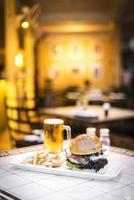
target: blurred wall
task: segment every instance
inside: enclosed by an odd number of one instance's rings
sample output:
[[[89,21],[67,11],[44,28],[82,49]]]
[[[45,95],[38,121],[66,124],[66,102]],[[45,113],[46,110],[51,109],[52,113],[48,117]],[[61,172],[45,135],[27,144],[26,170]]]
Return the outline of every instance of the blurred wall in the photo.
[[[57,90],[58,89],[63,89],[71,85],[75,85],[82,86],[84,79],[89,79],[94,87],[105,89],[109,88],[112,86],[120,86],[120,72],[121,68],[120,59],[120,38],[118,30],[115,25],[110,28],[106,25],[103,31],[100,27],[105,25],[95,24],[95,29],[90,31],[84,32],[80,32],[68,33],[67,28],[63,27],[64,33],[59,31],[47,32],[46,36],[41,41],[38,48],[38,59],[39,63],[38,67],[39,75],[38,79],[39,87],[42,91],[45,84],[45,79],[50,78],[53,82],[53,88]],[[58,30],[58,24],[55,28],[55,30]],[[89,28],[90,24],[87,25]]]

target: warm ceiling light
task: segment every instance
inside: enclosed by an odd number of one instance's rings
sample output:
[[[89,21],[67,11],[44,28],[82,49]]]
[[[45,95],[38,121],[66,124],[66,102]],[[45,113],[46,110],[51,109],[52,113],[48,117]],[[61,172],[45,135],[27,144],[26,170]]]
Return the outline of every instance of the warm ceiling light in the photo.
[[[29,22],[27,21],[23,21],[21,25],[21,27],[25,29],[29,28]]]
[[[21,68],[22,66],[23,68],[23,63],[24,65],[23,60],[23,55],[20,53],[16,55],[15,60],[15,64],[16,66]]]

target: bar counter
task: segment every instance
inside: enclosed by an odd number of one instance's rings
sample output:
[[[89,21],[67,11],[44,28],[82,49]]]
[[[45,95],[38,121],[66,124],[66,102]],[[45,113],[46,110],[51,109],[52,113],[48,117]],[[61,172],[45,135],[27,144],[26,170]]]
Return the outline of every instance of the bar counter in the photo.
[[[134,198],[134,152],[129,150],[112,147],[110,147],[110,158],[115,160],[116,162],[121,164],[122,170],[120,174],[114,179],[106,181],[88,180],[89,179],[75,178],[48,174],[36,172],[27,171],[17,168],[12,163],[17,160],[20,156],[29,152],[36,151],[42,149],[42,145],[37,146],[22,148],[10,151],[2,152],[0,154],[0,193],[8,194],[10,198],[7,199],[26,200],[59,200],[88,200],[92,199],[105,200],[133,200]]]

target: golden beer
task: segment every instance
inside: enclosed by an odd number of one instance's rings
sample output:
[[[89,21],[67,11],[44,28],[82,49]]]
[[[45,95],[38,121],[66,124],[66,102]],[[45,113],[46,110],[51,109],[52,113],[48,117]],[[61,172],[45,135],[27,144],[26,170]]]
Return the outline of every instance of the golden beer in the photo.
[[[61,119],[47,119],[45,120],[44,121],[44,138],[45,138],[44,140],[45,148],[49,150],[51,152],[58,152],[62,150],[63,144],[63,138],[64,140],[63,134],[63,130],[66,129],[67,133],[67,139],[71,139],[71,130],[69,126],[65,126],[64,123],[65,122]]]

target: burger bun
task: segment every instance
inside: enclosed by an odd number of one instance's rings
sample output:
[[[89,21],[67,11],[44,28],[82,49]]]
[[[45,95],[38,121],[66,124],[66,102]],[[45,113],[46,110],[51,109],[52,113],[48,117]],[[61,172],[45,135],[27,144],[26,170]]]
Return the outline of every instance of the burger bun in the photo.
[[[96,136],[92,137],[86,134],[82,134],[78,136],[73,139],[72,140],[70,146],[70,153],[76,155],[87,155],[94,154],[98,152],[102,149],[102,144],[98,137]]]

